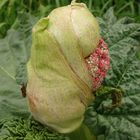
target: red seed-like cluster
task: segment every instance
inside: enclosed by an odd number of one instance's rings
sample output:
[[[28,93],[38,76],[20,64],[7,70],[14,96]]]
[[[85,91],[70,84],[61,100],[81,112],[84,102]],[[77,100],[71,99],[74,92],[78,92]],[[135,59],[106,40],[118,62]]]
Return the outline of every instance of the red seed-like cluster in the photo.
[[[106,75],[108,70],[110,66],[110,60],[109,55],[108,48],[103,39],[100,39],[99,43],[96,49],[90,56],[86,58],[86,61],[87,67],[92,78],[93,84],[93,89],[95,90],[100,87],[103,80]]]

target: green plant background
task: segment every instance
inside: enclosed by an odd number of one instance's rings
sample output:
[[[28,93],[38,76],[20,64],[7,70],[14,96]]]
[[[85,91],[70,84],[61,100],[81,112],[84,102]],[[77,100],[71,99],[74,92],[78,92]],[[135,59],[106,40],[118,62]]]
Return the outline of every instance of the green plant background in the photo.
[[[105,80],[103,85],[123,89],[123,96],[122,105],[112,110],[104,108],[104,106],[108,106],[112,98],[105,95],[96,98],[96,100],[89,107],[86,114],[85,123],[96,136],[96,140],[139,140],[140,136],[140,63],[140,52],[139,54],[140,44],[140,17],[139,19],[140,11],[140,5],[138,1],[139,0],[83,0],[94,15],[98,16],[98,20],[101,30],[101,34],[109,47],[111,62],[111,67]],[[69,140],[69,136],[62,135],[52,131],[38,123],[29,117],[29,114],[26,103],[26,99],[22,98],[19,84],[26,83],[27,79],[26,74],[26,64],[30,55],[31,39],[31,30],[34,24],[42,17],[47,16],[50,11],[57,7],[69,4],[70,0],[0,0],[0,73],[0,140],[45,140]]]
[[[5,36],[7,29],[9,29],[15,21],[17,16],[19,12],[24,11],[31,13],[37,16],[42,17],[46,16],[51,10],[57,7],[58,7],[70,4],[71,0],[1,0],[0,3],[0,37],[1,37]],[[139,0],[83,0],[79,1],[77,0],[78,2],[82,2],[86,3],[91,12],[96,16],[103,16],[103,15],[109,7],[113,6],[114,7],[114,11],[116,16],[119,17],[127,16],[135,18],[136,22],[140,22],[140,4]]]

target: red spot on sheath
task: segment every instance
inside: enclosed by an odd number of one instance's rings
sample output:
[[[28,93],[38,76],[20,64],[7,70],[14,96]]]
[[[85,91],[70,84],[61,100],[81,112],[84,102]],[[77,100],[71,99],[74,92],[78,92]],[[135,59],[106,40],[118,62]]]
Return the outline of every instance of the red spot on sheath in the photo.
[[[36,98],[34,95],[28,95],[29,104],[31,112],[35,113],[36,111],[37,113],[36,102],[38,102],[37,96]]]
[[[88,69],[90,74],[92,78],[93,84],[93,89],[95,90],[100,87],[103,80],[106,75],[108,70],[110,66],[110,60],[108,50],[108,48],[103,39],[100,39],[99,43],[95,51],[90,54],[90,56],[89,56],[86,58],[85,58],[87,66],[87,70]]]

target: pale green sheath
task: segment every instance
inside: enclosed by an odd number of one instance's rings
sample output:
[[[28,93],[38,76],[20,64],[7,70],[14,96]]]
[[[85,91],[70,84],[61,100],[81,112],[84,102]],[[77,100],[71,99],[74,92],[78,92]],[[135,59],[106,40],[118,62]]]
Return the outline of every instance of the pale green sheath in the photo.
[[[80,126],[83,121],[84,115],[86,109],[89,104],[94,98],[92,94],[92,81],[89,75],[85,62],[84,58],[88,56],[95,49],[98,44],[100,37],[98,24],[95,18],[89,11],[84,4],[73,3],[70,5],[56,9],[51,12],[48,17],[42,18],[34,27],[32,33],[32,41],[31,56],[27,66],[28,72],[27,94],[29,106],[31,112],[34,118],[43,124],[47,125],[57,131],[61,133],[69,133],[75,130]]]

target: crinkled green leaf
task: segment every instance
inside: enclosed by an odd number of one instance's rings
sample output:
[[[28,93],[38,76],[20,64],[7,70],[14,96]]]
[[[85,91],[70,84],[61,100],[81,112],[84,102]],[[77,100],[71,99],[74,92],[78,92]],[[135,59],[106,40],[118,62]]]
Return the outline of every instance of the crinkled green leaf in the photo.
[[[0,119],[3,118],[8,118],[18,116],[28,116],[28,112],[26,102],[23,98],[21,94],[20,87],[21,89],[20,85],[16,85],[19,84],[25,83],[27,81],[26,70],[26,64],[29,56],[31,41],[31,29],[34,22],[35,24],[35,20],[27,15],[25,16],[24,14],[24,19],[22,19],[18,18],[14,26],[7,32],[7,36],[5,38],[1,39],[0,40]],[[16,29],[13,28],[17,27],[16,28]]]
[[[138,50],[139,42],[138,38],[140,35],[140,24],[134,23],[132,19],[128,18],[123,18],[117,21],[116,18],[113,14],[113,10],[110,8],[103,18],[104,19],[98,19],[101,27],[101,33],[103,37],[107,43],[109,47],[110,54],[111,60],[111,67],[105,80],[104,85],[122,89],[123,94],[122,105],[119,107],[113,109],[109,109],[105,108],[106,105],[111,103],[111,99],[109,99],[104,95],[101,97],[97,97],[94,103],[88,109],[85,122],[90,127],[92,132],[96,135],[104,135],[104,140],[139,140],[140,138],[140,81],[140,61],[137,59],[136,54]]]
[[[12,41],[9,40],[10,35],[9,35],[5,38],[0,40],[0,119],[10,117],[22,115],[24,114],[24,117],[27,113],[27,109],[25,100],[22,99],[19,87],[16,83],[16,77],[15,79],[16,69],[16,64],[15,59],[12,53],[11,49],[11,45]],[[13,36],[15,35],[14,32],[11,31],[11,35]],[[16,38],[12,38],[15,40],[16,40]]]
[[[0,140],[69,140],[69,138],[63,135],[49,129],[48,127],[44,126],[32,119],[25,120],[25,119],[21,117],[22,118],[10,120],[5,120],[0,122]]]

